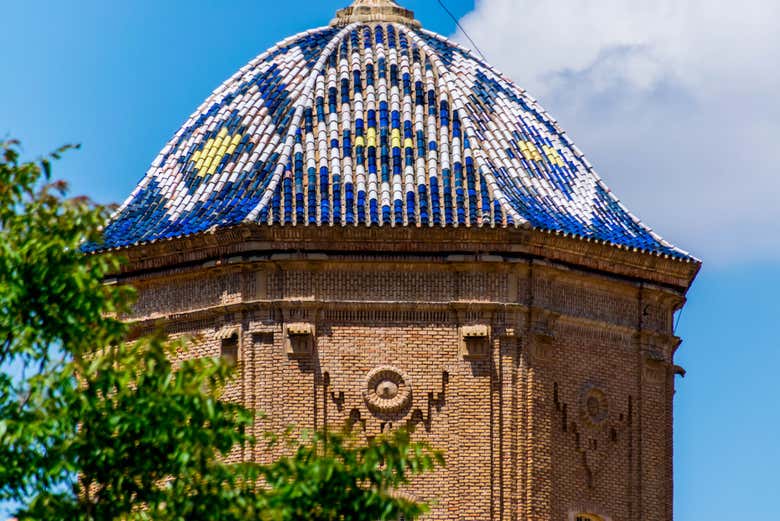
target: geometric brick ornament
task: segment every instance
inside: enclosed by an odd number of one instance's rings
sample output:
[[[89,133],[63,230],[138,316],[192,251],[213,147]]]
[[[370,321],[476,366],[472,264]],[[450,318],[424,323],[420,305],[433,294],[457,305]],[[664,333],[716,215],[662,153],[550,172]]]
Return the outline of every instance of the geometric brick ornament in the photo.
[[[365,388],[363,394],[369,409],[376,413],[386,414],[399,413],[410,405],[412,396],[412,389],[408,378],[399,369],[389,366],[379,366],[368,373],[365,379]]]

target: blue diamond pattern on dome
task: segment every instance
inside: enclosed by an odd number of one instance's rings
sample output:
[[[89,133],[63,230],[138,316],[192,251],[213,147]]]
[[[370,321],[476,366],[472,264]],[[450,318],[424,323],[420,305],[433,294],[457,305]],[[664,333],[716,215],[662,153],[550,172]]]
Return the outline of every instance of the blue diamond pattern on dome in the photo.
[[[396,23],[355,23],[339,28],[320,28],[292,37],[255,59],[217,89],[182,127],[154,161],[148,173],[107,225],[102,250],[188,235],[245,222],[280,226],[339,225],[345,226],[492,227],[528,226],[682,258],[688,255],[664,241],[625,209],[606,187],[568,137],[532,98],[470,52],[435,34]]]

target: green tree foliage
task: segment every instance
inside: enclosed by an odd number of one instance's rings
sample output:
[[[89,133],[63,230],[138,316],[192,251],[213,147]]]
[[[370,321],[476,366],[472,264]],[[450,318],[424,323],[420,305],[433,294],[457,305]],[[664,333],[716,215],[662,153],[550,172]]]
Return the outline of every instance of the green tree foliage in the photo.
[[[100,227],[107,217],[107,209],[82,198],[66,199],[66,184],[50,181],[51,165],[69,146],[38,162],[21,162],[18,142],[0,142],[0,367],[6,369],[0,376],[0,500],[23,505],[17,514],[20,520],[138,521],[143,520],[365,520],[414,519],[427,508],[396,493],[413,476],[441,464],[441,456],[399,432],[365,443],[343,434],[318,434],[289,448],[289,455],[269,465],[225,462],[231,450],[257,443],[248,433],[255,415],[240,405],[220,400],[220,393],[231,376],[231,366],[216,359],[196,359],[173,365],[169,356],[186,345],[170,343],[160,333],[130,342],[128,326],[116,318],[127,310],[135,295],[130,287],[105,284],[107,274],[118,272],[120,260],[108,255],[84,255],[80,245],[100,241]]]
[[[337,434],[317,434],[311,444],[301,445],[293,456],[280,459],[272,465],[261,468],[262,474],[271,486],[271,492],[266,498],[268,511],[274,513],[266,519],[277,521],[309,520],[322,521],[357,520],[361,521],[396,520],[402,515],[406,519],[415,519],[427,510],[426,506],[408,499],[397,493],[397,487],[408,482],[408,476],[426,471],[443,462],[439,454],[428,452],[423,445],[412,444],[407,432],[400,430],[362,445],[352,436]]]

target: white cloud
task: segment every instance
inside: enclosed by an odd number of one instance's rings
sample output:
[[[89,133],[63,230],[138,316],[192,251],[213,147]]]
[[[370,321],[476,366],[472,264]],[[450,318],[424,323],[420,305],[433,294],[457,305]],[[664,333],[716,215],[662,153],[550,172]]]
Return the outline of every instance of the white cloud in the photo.
[[[603,178],[634,212],[665,237],[710,262],[718,263],[746,259],[780,259],[780,30],[780,3],[776,0],[743,0],[737,3],[720,0],[479,0],[475,9],[460,21],[491,63],[540,100],[591,159]],[[469,46],[461,33],[454,37]]]

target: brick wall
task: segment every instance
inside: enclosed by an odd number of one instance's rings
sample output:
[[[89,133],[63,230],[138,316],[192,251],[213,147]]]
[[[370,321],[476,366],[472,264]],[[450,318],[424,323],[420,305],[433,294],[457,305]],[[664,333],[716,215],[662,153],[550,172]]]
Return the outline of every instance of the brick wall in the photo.
[[[640,282],[538,262],[514,259],[452,262],[433,258],[345,258],[339,260],[247,262],[227,267],[172,270],[127,280],[139,287],[140,298],[131,319],[142,329],[162,319],[173,335],[193,335],[196,339],[181,357],[219,356],[221,338],[235,330],[239,337],[239,376],[226,395],[268,415],[256,424],[256,432],[281,431],[292,423],[300,429],[339,428],[348,423],[367,437],[402,426],[415,426],[415,435],[445,452],[447,467],[417,480],[410,491],[418,498],[435,502],[431,520],[568,520],[578,512],[596,513],[609,520],[671,520],[671,437],[675,339],[671,330],[671,316],[683,297],[676,292]],[[375,381],[366,381],[371,371],[382,367],[398,387],[398,402],[392,408],[373,396]],[[488,356],[469,358],[463,333],[470,326],[488,326]],[[287,326],[311,324],[313,334],[298,353]],[[258,447],[253,454],[232,455],[266,461],[281,453]]]

